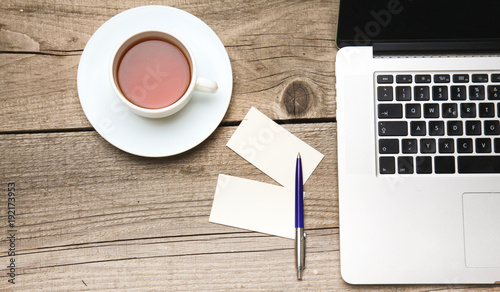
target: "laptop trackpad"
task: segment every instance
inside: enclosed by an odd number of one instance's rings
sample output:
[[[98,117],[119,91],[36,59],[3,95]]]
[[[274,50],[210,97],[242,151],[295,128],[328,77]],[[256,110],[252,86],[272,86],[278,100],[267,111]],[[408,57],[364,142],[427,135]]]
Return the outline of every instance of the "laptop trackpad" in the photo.
[[[465,238],[465,246],[466,266],[482,268],[489,267],[500,267],[500,193],[464,193],[463,198],[464,232]]]

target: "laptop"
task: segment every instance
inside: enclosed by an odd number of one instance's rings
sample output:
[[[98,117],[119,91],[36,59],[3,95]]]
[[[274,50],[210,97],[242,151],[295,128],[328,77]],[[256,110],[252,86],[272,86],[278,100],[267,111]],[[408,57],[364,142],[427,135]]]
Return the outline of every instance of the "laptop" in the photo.
[[[500,284],[500,26],[497,19],[500,14],[500,1],[398,0],[340,0],[338,21],[336,66],[339,206],[341,270],[344,281],[354,284],[463,283]]]

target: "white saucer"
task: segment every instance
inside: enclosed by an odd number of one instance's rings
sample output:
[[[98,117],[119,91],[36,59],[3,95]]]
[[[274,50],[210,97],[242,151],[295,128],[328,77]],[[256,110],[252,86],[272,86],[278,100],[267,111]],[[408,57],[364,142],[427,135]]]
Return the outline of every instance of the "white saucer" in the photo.
[[[228,108],[232,92],[233,79],[230,61],[223,44],[213,30],[201,20],[185,11],[165,6],[142,6],[125,11],[113,17],[102,25],[89,40],[82,54],[78,68],[77,85],[81,105],[90,123],[103,138],[113,145],[122,150],[139,156],[156,157],[170,156],[184,152],[198,145],[213,133],[222,120]],[[188,105],[179,112],[169,117],[158,119],[144,118],[133,113],[124,105],[120,101],[113,91],[108,76],[108,67],[113,51],[123,39],[135,32],[149,29],[165,29],[182,37],[191,48],[198,67],[198,76],[210,78],[218,83],[219,89],[215,94],[196,92]]]

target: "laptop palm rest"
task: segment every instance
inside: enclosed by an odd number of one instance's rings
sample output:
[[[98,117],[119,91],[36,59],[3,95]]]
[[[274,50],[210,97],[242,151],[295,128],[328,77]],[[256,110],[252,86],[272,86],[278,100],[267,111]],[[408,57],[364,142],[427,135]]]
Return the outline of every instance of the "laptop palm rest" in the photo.
[[[491,268],[500,267],[500,193],[465,193],[463,196],[464,235],[465,243],[465,248],[466,266],[470,268]]]

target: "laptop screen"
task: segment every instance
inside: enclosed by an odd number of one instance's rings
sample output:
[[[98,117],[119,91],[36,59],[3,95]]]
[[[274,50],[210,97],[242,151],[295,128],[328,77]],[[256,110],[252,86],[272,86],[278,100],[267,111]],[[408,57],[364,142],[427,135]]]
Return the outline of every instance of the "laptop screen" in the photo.
[[[346,46],[360,46],[386,42],[393,43],[403,42],[407,43],[436,42],[452,42],[467,43],[480,41],[491,42],[500,42],[500,26],[498,22],[500,14],[500,1],[496,0],[461,1],[445,0],[340,0],[337,34],[337,44],[339,48]]]

